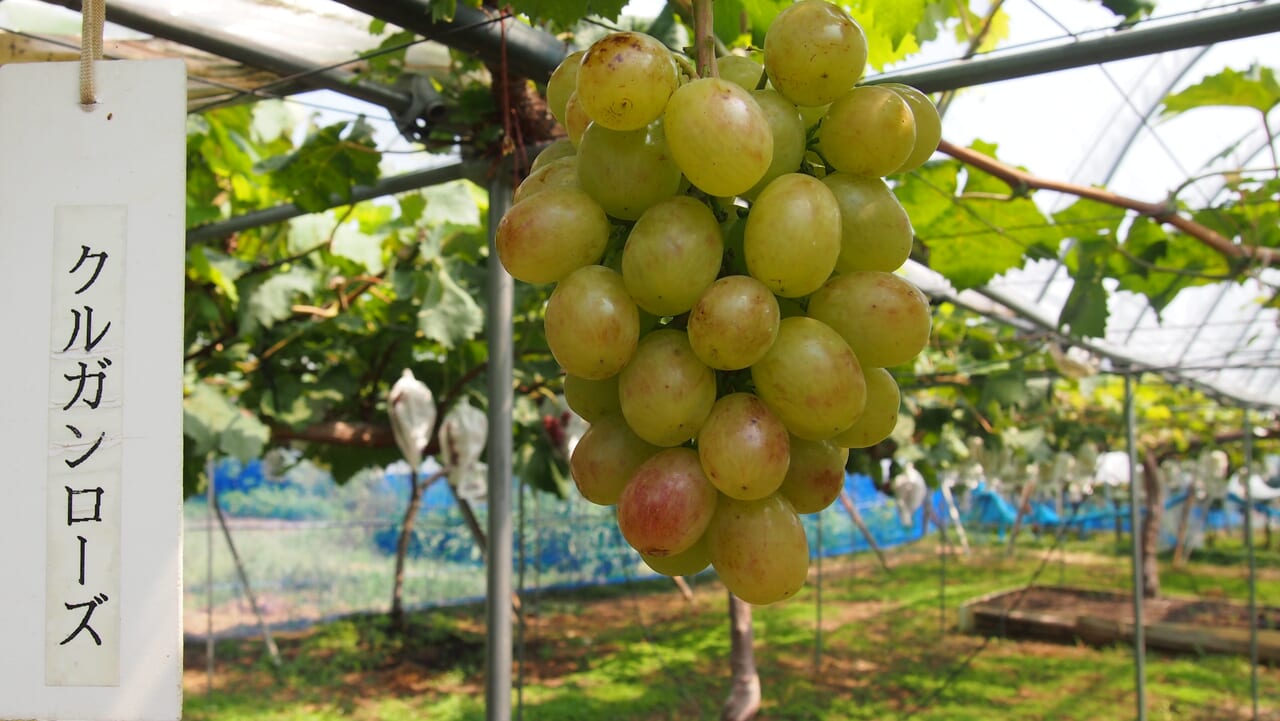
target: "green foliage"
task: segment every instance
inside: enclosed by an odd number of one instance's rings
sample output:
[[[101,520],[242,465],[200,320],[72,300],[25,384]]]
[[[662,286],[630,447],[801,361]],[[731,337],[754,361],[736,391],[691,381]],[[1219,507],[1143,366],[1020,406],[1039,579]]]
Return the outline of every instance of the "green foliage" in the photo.
[[[255,169],[260,173],[269,174],[274,185],[285,191],[294,203],[304,210],[311,212],[323,210],[331,206],[334,198],[350,201],[352,188],[357,185],[371,185],[378,180],[380,155],[373,140],[371,127],[362,118],[354,122],[340,122],[316,130],[293,152],[273,157],[259,163]]]
[[[1265,114],[1280,103],[1280,86],[1272,68],[1255,64],[1243,72],[1229,68],[1219,73],[1205,78],[1198,83],[1179,92],[1166,97],[1164,103],[1164,114],[1168,116],[1176,115],[1195,108],[1214,106],[1228,106],[1253,108]]]

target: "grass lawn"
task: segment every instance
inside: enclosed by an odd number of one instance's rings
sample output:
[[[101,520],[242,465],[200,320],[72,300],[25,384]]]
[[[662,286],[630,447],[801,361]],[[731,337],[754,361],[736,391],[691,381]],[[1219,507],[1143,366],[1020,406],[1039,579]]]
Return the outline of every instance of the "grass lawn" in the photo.
[[[820,591],[816,572],[797,599],[754,610],[755,653],[765,699],[760,719],[918,719],[922,721],[1116,719],[1135,717],[1133,650],[962,636],[955,628],[957,604],[980,594],[1023,585],[1040,569],[1039,582],[1126,589],[1130,578],[1127,552],[1102,537],[1072,546],[1065,562],[1041,563],[1046,552],[1029,537],[1012,558],[995,544],[977,545],[969,556],[948,556],[944,568],[932,543],[903,548],[890,556],[894,571],[885,574],[868,555],[824,561]],[[515,718],[549,721],[715,719],[729,684],[726,596],[712,574],[691,579],[695,597],[691,604],[665,579],[526,597],[526,620],[517,637]],[[351,617],[278,638],[285,661],[278,671],[266,660],[260,639],[220,641],[211,693],[202,644],[187,648],[185,719],[192,721],[316,719],[371,721],[484,719],[484,609],[479,604],[429,610],[413,616],[406,636],[392,635],[382,616]],[[1173,656],[1150,652],[1146,669],[1148,715],[1151,720],[1218,720],[1251,718],[1249,659],[1217,655]],[[1162,563],[1162,581],[1166,594],[1245,599],[1246,570],[1237,540],[1223,539],[1181,571]],[[1280,597],[1280,551],[1259,552],[1258,599],[1275,606]],[[1259,668],[1261,719],[1280,719],[1280,668]]]

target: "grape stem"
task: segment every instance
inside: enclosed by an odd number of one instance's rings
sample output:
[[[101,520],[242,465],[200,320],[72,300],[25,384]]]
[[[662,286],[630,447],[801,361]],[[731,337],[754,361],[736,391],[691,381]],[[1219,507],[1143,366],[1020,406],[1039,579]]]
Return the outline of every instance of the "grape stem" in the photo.
[[[719,77],[716,59],[716,40],[713,28],[714,21],[713,0],[693,0],[694,32],[694,44],[699,78]]]

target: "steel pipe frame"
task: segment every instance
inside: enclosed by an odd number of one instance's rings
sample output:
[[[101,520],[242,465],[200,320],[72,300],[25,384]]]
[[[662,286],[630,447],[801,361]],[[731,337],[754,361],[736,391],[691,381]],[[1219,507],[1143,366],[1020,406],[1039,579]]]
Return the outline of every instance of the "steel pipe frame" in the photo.
[[[886,73],[867,79],[868,83],[894,82],[911,85],[926,93],[956,89],[1108,62],[1256,36],[1280,30],[1280,5],[1271,4],[1252,7],[1210,16],[1146,27],[1146,23],[1099,37],[1034,50],[993,54],[975,60],[962,60],[927,68]]]
[[[317,70],[314,62],[245,41],[212,28],[194,26],[157,13],[131,8],[115,0],[106,6],[106,19],[110,22],[280,75],[286,78],[295,78],[310,87],[332,90],[385,108],[397,114],[411,108],[412,96],[389,86],[362,78],[352,73],[338,69]],[[47,3],[81,11],[81,0],[43,0]]]
[[[544,83],[570,50],[568,44],[517,19],[503,20],[501,15],[493,11],[458,3],[453,21],[434,21],[432,14],[432,2],[428,0],[334,0],[343,5],[376,17],[440,43],[476,56],[491,65],[505,65],[515,73]]]
[[[465,178],[476,179],[484,165],[477,162],[459,160],[446,165],[385,178],[372,186],[355,186],[349,198],[334,196],[331,200],[331,207],[351,204],[379,197],[406,192],[437,184]],[[312,212],[291,203],[238,215],[226,220],[192,228],[186,232],[186,243],[188,247],[196,243],[256,227],[278,223]]]

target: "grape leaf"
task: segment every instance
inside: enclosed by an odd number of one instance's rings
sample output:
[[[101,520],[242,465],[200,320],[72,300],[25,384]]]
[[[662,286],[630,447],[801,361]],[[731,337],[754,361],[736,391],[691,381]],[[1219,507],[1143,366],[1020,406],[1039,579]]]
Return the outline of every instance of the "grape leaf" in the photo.
[[[914,33],[926,17],[926,9],[931,0],[861,0],[855,6],[869,12],[872,29],[864,25],[864,29],[869,35],[872,31],[887,38],[893,48],[898,49],[908,36],[912,36],[914,44]]]
[[[184,435],[193,442],[195,454],[219,453],[233,455],[244,462],[260,456],[269,436],[269,430],[257,417],[243,412],[234,402],[212,386],[201,383],[192,388],[183,401]]]
[[[1094,238],[1079,238],[1066,259],[1068,268],[1072,270],[1074,284],[1059,314],[1058,325],[1077,337],[1104,337],[1109,313],[1107,305],[1108,293],[1102,282],[1109,256],[1114,252],[1114,246],[1108,239]]]
[[[336,230],[330,251],[335,255],[346,258],[362,265],[370,274],[377,275],[381,274],[384,268],[382,256],[382,238],[367,234],[349,224],[343,224]]]
[[[296,265],[285,272],[277,273],[253,287],[247,294],[248,301],[243,305],[248,321],[255,322],[265,328],[270,328],[275,322],[287,319],[292,315],[292,306],[298,295],[309,296],[314,286],[312,273]],[[247,295],[243,288],[240,294]]]
[[[1212,106],[1232,106],[1253,108],[1265,113],[1280,103],[1280,86],[1272,68],[1254,65],[1243,72],[1229,68],[1215,75],[1206,77],[1198,83],[1165,98],[1163,114],[1167,116],[1175,115],[1197,107]]]
[[[1119,289],[1144,294],[1158,316],[1182,289],[1206,284],[1230,272],[1229,263],[1221,254],[1195,239],[1180,233],[1169,233],[1156,221],[1150,218],[1140,218],[1131,225],[1122,247],[1123,253],[1116,252],[1110,269],[1111,275],[1119,280]]]
[[[438,267],[435,273],[428,277],[418,316],[418,327],[425,337],[436,342],[449,349],[464,341],[469,340],[484,328],[484,314],[473,298],[442,268]]]
[[[273,157],[257,165],[258,172],[270,174],[272,183],[290,196],[294,203],[305,211],[316,212],[332,206],[335,199],[350,201],[353,186],[372,185],[378,178],[381,155],[377,150],[369,126],[360,119],[353,123],[341,122],[318,129],[293,153]]]
[[[421,222],[428,226],[448,223],[467,226],[477,226],[481,224],[480,206],[476,193],[476,186],[468,181],[459,180],[428,187],[420,193],[427,203],[421,215]]]

